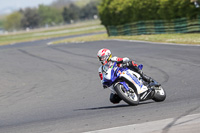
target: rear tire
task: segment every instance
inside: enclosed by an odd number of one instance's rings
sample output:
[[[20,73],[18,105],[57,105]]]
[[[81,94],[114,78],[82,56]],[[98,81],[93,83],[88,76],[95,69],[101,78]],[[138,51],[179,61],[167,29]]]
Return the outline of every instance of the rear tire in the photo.
[[[156,102],[161,102],[165,100],[166,98],[166,93],[164,89],[160,86],[158,87],[154,87],[155,91],[154,96],[152,99]]]
[[[139,103],[139,97],[137,93],[138,92],[133,91],[135,90],[130,87],[128,88],[130,89],[128,92],[122,84],[117,84],[114,88],[119,97],[123,100],[130,105],[138,105]]]

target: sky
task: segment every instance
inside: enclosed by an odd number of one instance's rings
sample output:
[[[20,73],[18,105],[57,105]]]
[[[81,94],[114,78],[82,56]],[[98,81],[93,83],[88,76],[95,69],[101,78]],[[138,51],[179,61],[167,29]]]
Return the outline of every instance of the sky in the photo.
[[[32,7],[36,7],[40,4],[44,4],[46,5],[50,4],[54,1],[56,0],[0,0],[0,14],[8,14],[12,12],[21,8]]]

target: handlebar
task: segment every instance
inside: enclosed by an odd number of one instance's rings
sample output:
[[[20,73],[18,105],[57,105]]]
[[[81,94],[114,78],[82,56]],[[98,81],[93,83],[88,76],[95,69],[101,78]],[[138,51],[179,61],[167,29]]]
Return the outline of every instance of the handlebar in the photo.
[[[117,61],[117,64],[119,64],[123,63],[123,59],[122,61]]]

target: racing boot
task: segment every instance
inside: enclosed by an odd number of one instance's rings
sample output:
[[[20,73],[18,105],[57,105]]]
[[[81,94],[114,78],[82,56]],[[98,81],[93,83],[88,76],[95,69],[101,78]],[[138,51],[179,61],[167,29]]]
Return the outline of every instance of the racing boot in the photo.
[[[110,102],[112,102],[114,104],[118,104],[122,99],[116,94],[111,93],[110,96]]]
[[[158,87],[162,85],[160,84],[154,80],[153,79],[153,83],[152,81],[149,85],[150,89],[152,86]]]
[[[141,71],[143,70],[138,70],[138,72],[144,81],[149,83],[153,82],[153,79],[150,77],[146,75]]]
[[[149,85],[149,87],[155,86],[158,87],[162,84],[160,84],[154,80],[150,77],[146,75],[141,71],[143,70],[139,70],[138,72],[144,81],[148,83]]]
[[[144,74],[142,70],[141,70],[137,67],[137,63],[136,65],[133,61],[129,61],[127,64],[128,68],[140,74],[140,75],[144,81],[148,84],[153,83],[149,86],[151,87],[152,86],[160,86],[160,84],[158,83],[150,77]]]

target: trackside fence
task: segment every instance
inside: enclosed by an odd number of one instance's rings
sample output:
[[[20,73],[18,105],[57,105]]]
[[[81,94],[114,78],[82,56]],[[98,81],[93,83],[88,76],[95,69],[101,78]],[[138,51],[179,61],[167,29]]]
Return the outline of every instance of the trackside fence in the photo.
[[[134,35],[153,34],[162,34],[181,33],[195,33],[199,32],[200,34],[200,16],[198,16],[197,19],[190,20],[190,19],[185,18],[175,19],[170,21],[162,20],[143,21],[127,24],[116,26],[106,26],[109,36],[119,36],[130,35]]]

